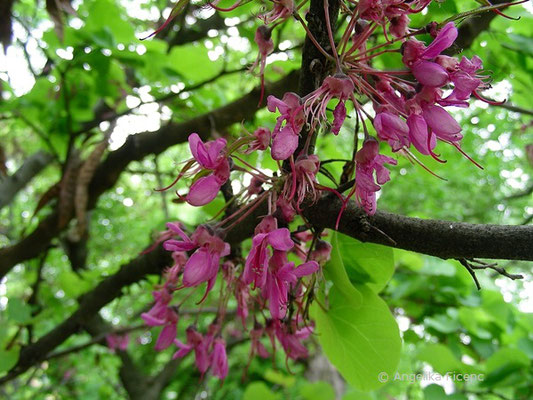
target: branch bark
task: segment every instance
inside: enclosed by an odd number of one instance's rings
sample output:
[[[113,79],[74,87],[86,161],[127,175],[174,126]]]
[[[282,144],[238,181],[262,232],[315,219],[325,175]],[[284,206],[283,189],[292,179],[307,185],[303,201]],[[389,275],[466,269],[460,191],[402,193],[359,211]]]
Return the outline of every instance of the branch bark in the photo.
[[[385,245],[447,259],[456,258],[477,258],[533,261],[533,226],[518,226],[463,223],[439,220],[427,220],[407,217],[378,210],[374,216],[368,216],[352,200],[344,212],[339,225],[338,231],[361,241]],[[314,226],[334,229],[337,216],[341,208],[340,200],[328,195],[315,204],[305,209],[304,214]]]
[[[19,169],[12,175],[0,181],[0,209],[1,209],[10,203],[19,191],[22,189],[38,174],[51,162],[53,158],[50,154],[43,151],[38,151],[27,158]]]

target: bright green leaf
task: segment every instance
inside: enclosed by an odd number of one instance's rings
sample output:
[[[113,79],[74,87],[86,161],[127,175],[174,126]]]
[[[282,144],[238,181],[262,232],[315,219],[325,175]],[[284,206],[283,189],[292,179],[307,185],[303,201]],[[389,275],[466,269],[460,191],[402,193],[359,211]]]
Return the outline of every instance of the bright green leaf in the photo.
[[[394,373],[399,361],[401,348],[401,341],[397,324],[385,302],[366,286],[357,286],[363,297],[361,306],[341,291],[334,285],[329,294],[329,309],[325,311],[315,304],[312,309],[316,322],[318,340],[328,358],[350,384],[358,389],[366,391],[374,389],[382,385],[378,380],[378,374],[384,372],[390,375]]]
[[[21,324],[25,324],[31,320],[31,307],[25,303],[21,299],[15,298],[10,298],[8,304],[8,317],[13,321]]]
[[[321,381],[315,382],[310,382],[301,387],[300,394],[304,400],[335,400],[335,392],[333,388],[329,383]]]
[[[15,366],[18,360],[19,356],[19,352],[20,348],[16,347],[9,350],[0,350],[0,373],[8,371],[14,366]]]
[[[280,400],[280,395],[271,391],[269,387],[263,382],[251,382],[246,388],[243,395],[243,400],[259,400],[257,399],[266,400]]]
[[[332,248],[330,261],[326,265],[324,268],[324,273],[327,279],[331,280],[336,288],[347,298],[351,300],[353,306],[357,307],[362,301],[362,295],[353,285],[348,277],[340,251],[340,248],[337,241],[338,237],[335,231],[332,236]]]

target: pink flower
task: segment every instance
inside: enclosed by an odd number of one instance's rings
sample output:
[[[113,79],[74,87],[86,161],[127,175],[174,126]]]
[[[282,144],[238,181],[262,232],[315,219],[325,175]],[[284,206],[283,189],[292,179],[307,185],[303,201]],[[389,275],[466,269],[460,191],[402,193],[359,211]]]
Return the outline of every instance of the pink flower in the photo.
[[[155,350],[162,350],[170,346],[176,335],[176,329],[178,321],[178,314],[168,305],[172,299],[171,293],[166,286],[161,289],[161,291],[153,292],[153,295],[156,301],[153,307],[146,313],[142,313],[141,317],[148,326],[165,326],[160,333],[155,346]]]
[[[384,23],[384,11],[382,3],[382,0],[360,0],[358,4],[358,8],[360,17],[365,20],[372,21],[379,23]]]
[[[408,33],[408,27],[410,20],[408,16],[404,14],[391,18],[390,21],[389,31],[395,38],[400,38],[404,36]]]
[[[254,236],[252,240],[252,248],[246,260],[242,278],[246,284],[254,283],[254,287],[263,288],[266,283],[268,263],[272,255],[268,248],[269,244],[273,249],[281,251],[288,251],[294,246],[294,242],[290,239],[290,231],[286,228],[279,228],[267,233],[259,233]]]
[[[263,20],[265,24],[269,24],[274,22],[279,19],[285,19],[291,16],[295,11],[295,5],[293,0],[273,0],[274,5],[273,9],[269,12],[265,14],[258,17]]]
[[[169,347],[173,342],[176,337],[177,325],[175,324],[169,324],[164,326],[164,327],[160,333],[155,345],[154,348],[157,352],[165,349]]]
[[[245,152],[245,154],[249,154],[257,150],[263,151],[267,149],[270,143],[271,137],[271,133],[269,129],[265,127],[260,127],[254,131],[253,135],[256,139],[250,143],[248,148]]]
[[[419,60],[413,64],[412,69],[413,74],[417,81],[423,85],[435,87],[440,87],[444,85],[448,82],[449,78],[448,74],[444,68],[437,63],[423,60]]]
[[[410,39],[404,43],[401,48],[402,54],[402,61],[407,67],[411,68],[414,63],[420,59],[426,47],[424,43],[416,39]]]
[[[211,363],[212,371],[213,375],[218,377],[219,379],[224,380],[228,373],[228,364],[227,359],[225,342],[223,339],[217,338],[214,342],[212,359]]]
[[[238,279],[235,285],[235,295],[237,302],[237,314],[241,319],[243,327],[246,327],[246,319],[249,313],[248,307],[248,303],[250,296],[248,284],[244,283],[242,279]]]
[[[266,25],[262,25],[257,28],[254,38],[254,40],[258,46],[259,50],[259,54],[257,59],[251,68],[252,70],[256,67],[260,59],[260,75],[263,75],[265,67],[266,61],[266,57],[273,51],[274,45],[271,36],[271,31]]]
[[[483,82],[476,74],[477,71],[482,68],[482,63],[479,57],[475,56],[470,60],[464,56],[458,64],[456,60],[456,67],[451,74],[451,79],[454,85],[454,89],[450,95],[444,99],[439,101],[439,104],[445,106],[449,105],[463,107],[468,107],[468,100],[473,92],[477,90]]]
[[[344,102],[351,96],[355,89],[353,81],[346,75],[341,73],[334,74],[336,75],[326,77],[320,87],[308,95],[304,105],[304,111],[309,121],[319,120],[326,121],[326,111],[329,101],[335,98],[340,99],[333,113],[334,117],[332,133],[338,134],[346,116],[346,110]]]
[[[362,148],[356,153],[356,201],[369,215],[373,215],[376,210],[376,192],[380,190],[380,186],[390,180],[389,171],[382,165],[386,163],[396,165],[396,160],[379,154],[379,144],[375,139],[370,138],[364,141]],[[376,182],[374,179],[374,171],[376,171]]]
[[[299,134],[305,121],[300,97],[292,92],[288,92],[283,97],[282,101],[271,95],[267,99],[267,107],[270,112],[275,112],[277,108],[281,114],[277,119],[275,127],[272,134],[272,148],[271,155],[276,160],[284,160],[288,158],[293,154],[297,147]]]
[[[256,324],[256,326],[250,331],[251,349],[251,358],[255,354],[259,355],[262,358],[269,358],[270,355],[265,347],[261,342],[260,339],[264,333],[264,329],[260,325]]]
[[[449,22],[441,29],[436,37],[433,41],[425,50],[422,54],[422,57],[429,60],[436,57],[443,51],[448,48],[453,44],[456,39],[458,35],[458,31],[453,22]]]
[[[287,199],[283,196],[279,197],[276,202],[276,206],[281,213],[281,215],[286,222],[292,222],[296,214],[296,210],[294,208],[292,204],[292,201]]]
[[[202,177],[195,181],[191,187],[185,201],[194,206],[201,206],[209,203],[215,198],[222,185],[228,180],[230,173],[230,169],[228,160],[225,154],[226,140],[222,138],[203,143],[198,134],[194,133],[189,136],[189,144],[192,155],[202,169],[212,171],[211,174]]]
[[[297,148],[298,144],[298,135],[293,131],[289,125],[285,125],[273,138],[272,146],[271,155],[274,160],[284,160],[290,157],[294,152]]]
[[[311,252],[310,259],[316,261],[320,265],[324,265],[330,258],[332,248],[331,244],[327,242],[322,240],[318,240],[315,246],[315,249]]]
[[[173,359],[179,358],[183,358],[193,350],[195,353],[195,364],[202,375],[207,371],[210,365],[210,360],[208,354],[208,350],[212,341],[212,337],[209,335],[204,336],[198,332],[191,326],[186,329],[187,341],[187,345],[175,338],[174,343],[178,348],[178,351],[174,352]]]
[[[462,139],[461,130],[462,130],[460,126],[455,120],[447,111],[440,107],[435,105],[426,105],[423,109],[422,114],[427,124],[436,135],[439,138],[451,142],[456,142]]]
[[[290,176],[286,181],[281,196],[288,202],[294,202],[295,206],[298,211],[302,202],[303,202],[307,196],[311,201],[315,201],[317,198],[317,193],[315,187],[316,183],[316,175],[319,171],[320,163],[318,156],[314,154],[299,157],[295,163],[291,178]]]
[[[307,358],[308,354],[308,350],[300,341],[307,339],[313,331],[313,327],[306,327],[293,331],[289,331],[287,325],[280,324],[278,320],[274,320],[275,322],[274,327],[276,336],[281,344],[288,358],[296,360],[302,358]]]
[[[191,251],[196,248],[198,248],[189,258],[184,266],[183,279],[183,285],[187,287],[197,286],[203,282],[208,282],[205,295],[207,295],[214,285],[219,268],[220,258],[226,256],[230,253],[230,246],[217,236],[210,233],[208,229],[204,226],[199,226],[190,239],[178,225],[169,223],[167,226],[178,234],[182,239],[182,241],[171,239],[166,241],[163,246],[166,250],[173,251]]]
[[[257,44],[259,48],[259,53],[254,64],[250,67],[250,71],[253,71],[259,64],[260,66],[259,76],[261,77],[261,92],[259,101],[259,105],[262,103],[264,94],[264,72],[266,64],[267,56],[273,51],[274,45],[271,36],[271,30],[266,25],[262,25],[257,28],[256,33],[254,39]]]
[[[391,147],[393,151],[398,151],[403,147],[408,145],[408,135],[409,129],[405,121],[402,120],[399,116],[387,111],[384,111],[377,114],[373,123],[380,140],[387,141]]]
[[[434,134],[429,130],[425,120],[422,116],[412,113],[407,119],[407,124],[409,128],[409,140],[421,154],[427,155],[431,154],[436,145],[436,138]]]
[[[121,335],[115,334],[110,334],[106,335],[106,341],[108,346],[111,350],[115,350],[118,349],[124,351],[127,349],[129,342],[129,338],[128,334]]]
[[[282,319],[285,317],[288,303],[288,291],[291,285],[296,284],[298,278],[315,273],[319,268],[317,261],[310,261],[301,265],[296,269],[294,262],[286,262],[286,253],[275,251],[270,261],[270,267],[267,273],[267,278],[266,285],[262,293],[264,297],[269,299],[269,306],[272,318],[277,319]]]

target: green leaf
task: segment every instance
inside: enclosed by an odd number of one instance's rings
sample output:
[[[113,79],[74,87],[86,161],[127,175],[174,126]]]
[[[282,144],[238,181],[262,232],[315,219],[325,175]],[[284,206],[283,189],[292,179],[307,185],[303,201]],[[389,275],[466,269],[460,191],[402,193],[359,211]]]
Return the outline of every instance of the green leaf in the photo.
[[[268,369],[264,375],[264,379],[274,384],[279,385],[285,387],[291,387],[295,384],[296,380],[295,376],[281,373],[283,372],[272,370],[274,369]]]
[[[19,347],[15,347],[9,350],[0,350],[0,373],[8,371],[14,366],[15,366],[18,360],[19,356],[19,352],[20,348]]]
[[[322,310],[319,306],[313,304],[313,313],[316,323],[318,339],[327,357],[349,383],[357,389],[368,391],[383,385],[378,381],[378,375],[383,372],[390,375],[394,373],[399,361],[401,349],[401,341],[397,324],[386,303],[370,289],[364,285],[357,288],[362,295],[362,304],[358,304],[351,298],[342,293],[337,286],[333,286],[329,294],[329,307],[327,311]]]
[[[310,382],[304,385],[300,390],[300,394],[304,400],[335,400],[335,392],[333,388],[329,383],[321,381],[315,382]]]
[[[442,375],[453,372],[469,373],[473,373],[477,372],[477,369],[471,366],[465,364],[459,360],[455,356],[448,347],[442,344],[427,344],[420,349],[417,356],[418,359],[427,363],[432,366],[435,371]]]
[[[435,384],[431,384],[424,388],[423,392],[425,400],[467,400],[467,397],[465,395],[458,393],[454,393],[450,395],[447,395],[443,387],[439,385]]]
[[[525,353],[520,350],[513,348],[504,347],[500,349],[491,356],[486,362],[486,368],[489,373],[509,363],[515,364],[520,366],[525,367],[529,366],[529,358]]]
[[[264,400],[280,400],[280,395],[271,391],[269,387],[263,382],[251,382],[246,388],[243,395],[243,400],[255,400],[259,399]]]
[[[324,269],[324,273],[327,279],[331,280],[336,288],[347,298],[351,300],[351,304],[356,307],[362,303],[362,295],[353,285],[350,281],[345,268],[338,243],[338,236],[337,232],[334,232],[331,239],[332,248],[330,261],[326,265]]]
[[[363,243],[348,236],[338,233],[337,236],[337,241],[342,259],[347,269],[348,276],[354,281],[360,284],[367,284],[375,293],[379,293],[383,289],[394,273],[394,258],[392,248],[371,243]]]
[[[25,303],[21,299],[15,298],[11,298],[8,303],[8,316],[11,320],[20,324],[24,324],[30,321],[32,317],[31,316],[31,307]]]
[[[222,64],[222,59],[220,58],[215,61],[210,60],[207,53],[208,51],[205,47],[195,44],[176,47],[173,47],[167,57],[168,61],[168,66],[173,69],[178,73],[193,81],[200,81],[210,78],[215,75],[220,71]]]
[[[507,34],[507,38],[513,41],[510,43],[502,43],[501,45],[505,48],[523,53],[529,56],[533,56],[533,39],[521,35],[513,34]]]
[[[457,320],[453,319],[448,315],[442,314],[441,314],[426,318],[424,322],[427,327],[430,327],[440,332],[445,333],[449,333],[456,332],[461,327]]]

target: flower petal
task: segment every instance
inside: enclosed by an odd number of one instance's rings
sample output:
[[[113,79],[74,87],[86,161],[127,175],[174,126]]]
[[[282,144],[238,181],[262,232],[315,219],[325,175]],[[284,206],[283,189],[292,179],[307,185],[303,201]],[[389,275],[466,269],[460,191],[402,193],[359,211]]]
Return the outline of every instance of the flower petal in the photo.
[[[294,243],[290,237],[290,231],[286,228],[279,228],[269,233],[267,239],[268,242],[274,249],[282,251],[287,251],[291,249],[294,245]]]
[[[197,180],[191,187],[186,199],[188,203],[194,206],[202,206],[212,201],[217,195],[220,189],[221,185],[218,180],[214,174],[210,174]]]
[[[298,135],[294,133],[293,129],[288,125],[287,125],[279,131],[274,137],[272,143],[271,155],[274,160],[284,160],[288,158],[293,154],[296,149],[298,145]]]

